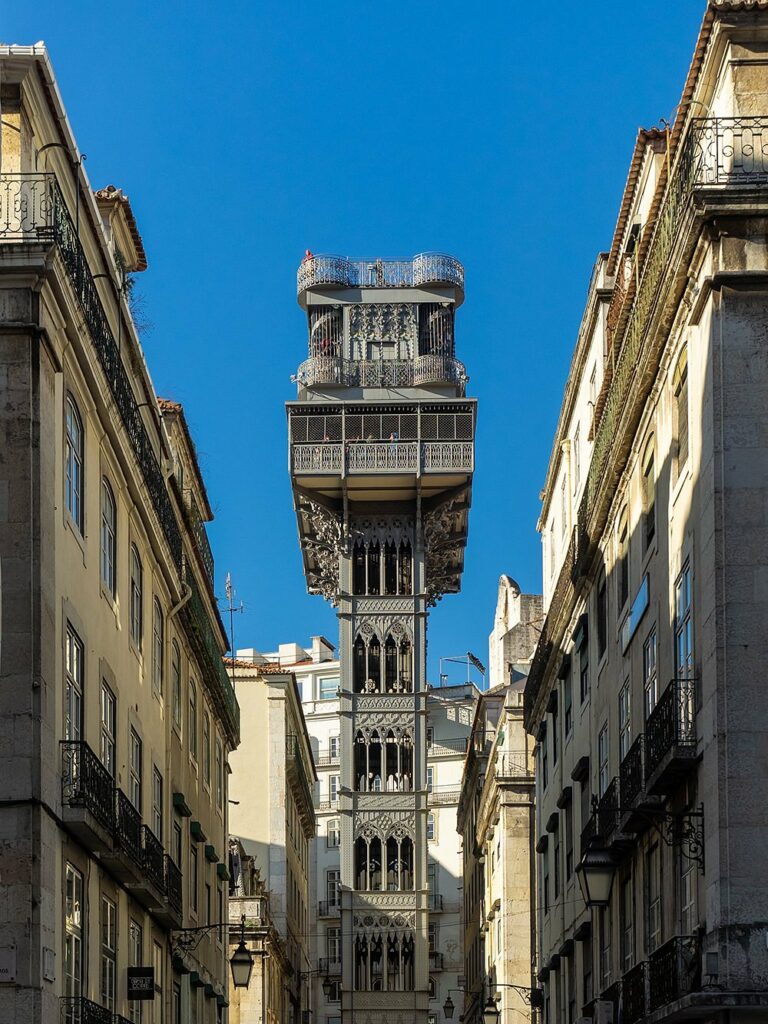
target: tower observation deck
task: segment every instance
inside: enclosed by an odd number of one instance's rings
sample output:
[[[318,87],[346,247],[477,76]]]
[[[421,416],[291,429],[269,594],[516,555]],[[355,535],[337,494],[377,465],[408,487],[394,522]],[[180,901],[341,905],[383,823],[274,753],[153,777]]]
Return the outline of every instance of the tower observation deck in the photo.
[[[336,608],[339,620],[341,744],[340,756],[342,1024],[426,1024],[429,994],[426,733],[426,628],[429,611],[445,594],[459,591],[467,533],[473,469],[476,402],[465,395],[468,378],[454,348],[454,316],[464,297],[464,269],[453,257],[429,253],[404,261],[350,260],[335,256],[309,256],[298,268],[298,302],[307,314],[309,350],[297,373],[298,399],[287,403],[290,470],[305,574],[310,592],[320,594]]]

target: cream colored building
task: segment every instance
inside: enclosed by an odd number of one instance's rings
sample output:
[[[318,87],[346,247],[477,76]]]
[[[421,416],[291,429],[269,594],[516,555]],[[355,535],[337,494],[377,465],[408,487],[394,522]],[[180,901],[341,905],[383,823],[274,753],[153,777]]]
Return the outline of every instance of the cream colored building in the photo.
[[[538,975],[545,992],[544,1024],[564,1024],[583,1018],[626,1024],[679,1020],[739,1024],[768,1017],[768,894],[765,741],[768,704],[761,680],[768,634],[766,488],[768,381],[763,355],[768,306],[768,157],[768,8],[763,4],[718,0],[708,6],[673,126],[639,132],[610,250],[598,259],[576,345],[546,479],[541,516],[546,620],[525,690],[527,728],[537,739],[536,795]],[[605,907],[585,908],[576,872],[613,882]]]
[[[314,925],[310,904],[311,843],[316,831],[313,792],[316,777],[310,744],[295,675],[278,664],[254,663],[238,654],[234,667],[238,697],[243,717],[243,743],[231,759],[231,829],[248,861],[248,871],[258,872],[258,885],[241,881],[249,875],[244,869],[235,872],[230,910],[232,925],[246,915],[246,939],[257,952],[254,975],[248,989],[232,989],[230,1013],[231,1024],[302,1024],[303,1014],[310,1009],[313,969],[310,957],[310,936]],[[234,946],[240,938],[233,927],[229,940]]]
[[[0,622],[0,825],[3,898],[0,916],[0,1022],[50,1022],[221,1021],[226,1003],[226,938],[221,928],[198,934],[196,943],[185,942],[178,929],[220,922],[226,910],[227,760],[239,737],[239,709],[220,658],[227,645],[213,595],[213,564],[203,525],[211,511],[181,406],[157,400],[126,299],[123,276],[146,268],[143,246],[127,197],[114,188],[92,192],[44,46],[0,48],[2,135],[0,154]],[[148,968],[149,1001],[128,1001],[128,970],[132,966]]]
[[[483,1024],[483,1010],[489,1000],[496,1002],[502,1024],[531,1020],[531,1000],[536,1001],[532,938],[536,927],[532,897],[533,863],[531,858],[534,817],[533,741],[524,732],[522,691],[542,617],[541,597],[522,594],[511,577],[501,576],[494,627],[489,639],[490,688],[478,700],[463,774],[456,827],[463,840],[463,943],[464,953],[463,1020],[468,1024]],[[462,996],[453,1001],[462,1006]]]

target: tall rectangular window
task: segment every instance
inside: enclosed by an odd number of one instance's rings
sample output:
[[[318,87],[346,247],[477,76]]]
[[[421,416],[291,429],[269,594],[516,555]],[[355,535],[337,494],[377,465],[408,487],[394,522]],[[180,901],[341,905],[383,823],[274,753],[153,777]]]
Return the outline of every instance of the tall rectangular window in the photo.
[[[598,582],[596,600],[597,642],[598,659],[605,653],[607,645],[607,604],[606,581],[605,575],[603,573]]]
[[[548,849],[544,849],[542,855],[542,903],[545,915],[549,910],[549,856]]]
[[[181,658],[180,651],[177,641],[173,640],[171,647],[172,696],[172,716],[173,724],[177,730],[181,731],[182,721],[182,690],[181,667]]]
[[[589,695],[589,666],[588,643],[585,642],[580,652],[579,659],[579,675],[580,701],[582,705]]]
[[[329,906],[338,906],[339,902],[340,869],[333,869],[326,872],[326,896]]]
[[[65,654],[66,679],[65,686],[65,740],[79,741],[82,735],[83,721],[84,659],[84,645],[71,625],[67,622],[65,642],[66,647]]]
[[[612,952],[611,948],[612,926],[610,907],[606,907],[600,911],[599,934],[600,968],[600,985],[602,991],[610,986],[612,972]]]
[[[655,536],[656,525],[655,508],[655,496],[656,484],[654,454],[652,442],[648,447],[645,459],[643,463],[643,477],[642,481],[643,491],[643,533],[644,551],[648,550]]]
[[[162,842],[163,838],[163,779],[161,774],[157,767],[153,766],[152,805],[152,830],[158,840]]]
[[[141,650],[143,638],[143,566],[136,545],[132,543],[130,551],[130,601],[129,606],[131,638],[137,649]]]
[[[163,996],[164,974],[164,957],[163,948],[158,942],[153,941],[154,992],[154,998],[152,1004],[153,1024],[162,1024],[163,1018]]]
[[[647,919],[647,947],[650,954],[662,944],[662,896],[661,855],[658,843],[655,843],[646,854]]]
[[[142,742],[136,731],[131,727],[129,735],[129,797],[135,809],[141,814],[142,810],[142,763],[143,757]]]
[[[340,685],[340,678],[337,676],[325,676],[319,678],[319,685],[318,700],[328,700],[335,699]]]
[[[338,799],[339,780],[339,776],[333,775],[329,777],[329,797],[331,803],[336,803]]]
[[[682,849],[677,850],[680,878],[680,935],[694,935],[698,924],[696,910],[696,862],[684,856]]]
[[[688,374],[687,348],[679,358],[673,378],[673,392],[674,396],[673,411],[673,426],[675,441],[673,451],[674,457],[673,462],[674,482],[678,479],[688,460],[689,448]]]
[[[224,807],[224,792],[225,788],[224,779],[224,759],[222,741],[217,737],[215,743],[215,794],[216,806],[223,811]]]
[[[559,828],[554,831],[553,838],[553,892],[554,900],[558,900],[560,893],[560,862],[561,860]]]
[[[204,710],[202,716],[202,758],[203,780],[206,785],[210,787],[211,775],[211,750],[210,719],[208,713]]]
[[[129,965],[135,967],[143,965],[143,929],[139,923],[131,918],[129,926]],[[142,1016],[142,1002],[133,1000],[128,1003],[130,1024],[141,1024]]]
[[[619,761],[622,762],[627,753],[631,744],[631,707],[630,684],[628,679],[619,693]]]
[[[553,768],[557,763],[559,751],[558,750],[558,739],[559,735],[558,722],[558,715],[556,707],[551,714],[551,751]]]
[[[433,792],[434,776],[434,769],[432,766],[428,766],[426,770],[426,776],[427,792]]]
[[[563,715],[564,735],[566,739],[571,734],[573,722],[572,705],[572,675],[569,669],[563,682]]]
[[[572,801],[569,799],[564,808],[565,836],[565,873],[566,881],[570,880],[573,873],[574,867],[573,841],[574,839],[573,808]]]
[[[561,507],[560,511],[561,517],[561,534],[562,538],[565,538],[567,534],[568,522],[568,506],[567,483],[564,474],[561,484]]]
[[[196,914],[199,906],[199,878],[198,855],[197,847],[193,841],[190,850],[190,862],[189,897],[191,910]]]
[[[191,757],[196,761],[198,757],[198,718],[197,695],[197,687],[193,679],[190,678],[189,683],[188,733],[189,739],[189,749]]]
[[[182,870],[183,831],[181,825],[178,821],[174,821],[173,830],[173,860],[177,867]]]
[[[620,613],[629,599],[629,559],[628,526],[627,514],[625,512],[620,521],[617,537],[617,571],[618,575],[617,588],[617,607]]]
[[[675,638],[676,676],[680,679],[692,679],[694,666],[691,603],[691,577],[690,562],[686,561],[680,574],[675,582]]]
[[[336,964],[340,963],[341,957],[341,929],[338,927],[330,927],[326,929],[326,953],[329,961]]]
[[[646,720],[657,704],[658,696],[657,651],[657,637],[655,626],[646,639],[643,649],[643,676],[645,716]]]
[[[116,701],[113,693],[106,682],[102,679],[101,694],[101,720],[100,743],[100,757],[103,764],[111,776],[115,778],[116,746],[115,736],[116,730]]]
[[[164,618],[159,600],[156,596],[153,600],[152,643],[152,672],[153,688],[155,693],[162,697],[164,688]]]
[[[598,738],[598,778],[599,796],[602,797],[608,788],[609,781],[609,743],[608,726],[606,722],[600,731]]]
[[[338,818],[328,820],[327,831],[327,848],[336,848],[340,846],[340,822]]]
[[[621,944],[622,974],[633,966],[634,952],[634,916],[633,883],[631,873],[621,881],[620,905],[621,917]]]
[[[580,428],[580,423],[576,428],[573,439],[573,480],[574,494],[578,492],[581,476],[581,451]]]
[[[107,480],[103,477],[101,496],[101,518],[100,551],[101,575],[102,582],[109,595],[114,598],[116,593],[116,574],[115,570],[116,562],[116,504],[113,492]]]
[[[71,519],[82,535],[84,527],[84,430],[79,411],[71,395],[67,395],[65,406],[65,503]]]
[[[84,913],[83,902],[83,876],[74,866],[67,862],[65,869],[65,924],[64,947],[64,995],[70,999],[78,999],[82,996],[83,976]],[[66,1019],[73,1022],[79,1021],[79,1014],[73,1008],[73,1014]]]
[[[117,908],[115,903],[103,895],[101,909],[102,913],[101,924],[101,1003],[111,1011],[115,1011],[116,991],[116,963],[117,941]]]

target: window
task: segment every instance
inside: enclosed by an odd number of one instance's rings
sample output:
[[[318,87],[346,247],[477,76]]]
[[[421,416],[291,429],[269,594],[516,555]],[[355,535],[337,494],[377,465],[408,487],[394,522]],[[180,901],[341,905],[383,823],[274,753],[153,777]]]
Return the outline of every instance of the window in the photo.
[[[542,787],[545,791],[548,785],[548,742],[546,734],[544,734],[541,744],[541,765]]]
[[[189,748],[191,757],[196,761],[198,756],[198,730],[197,707],[197,688],[194,681],[190,678],[189,687],[189,701],[188,718]]]
[[[141,925],[131,918],[129,928],[129,966],[143,966],[143,931]],[[142,1017],[142,1001],[131,1001],[128,1003],[129,1011],[129,1018],[132,1024],[140,1024]]]
[[[100,545],[101,577],[104,587],[114,599],[116,591],[116,504],[112,490],[107,480],[103,477],[101,493],[101,530]]]
[[[329,739],[329,754],[331,759],[335,759],[339,757],[339,736],[331,736]]]
[[[544,849],[542,853],[542,903],[544,910],[544,914],[548,913],[550,907],[549,902],[549,856],[548,849]]]
[[[340,683],[339,676],[325,676],[319,678],[319,700],[328,700],[336,698]]]
[[[83,973],[83,948],[84,932],[83,899],[83,875],[68,862],[65,869],[65,935],[64,958],[64,995],[71,999],[78,999],[82,996]],[[68,1022],[79,1020],[75,1007],[71,1007],[70,1015],[65,1018]]]
[[[628,523],[626,510],[620,519],[617,537],[617,607],[620,612],[627,603],[629,596],[629,562],[628,539]]]
[[[551,741],[552,757],[553,768],[557,763],[558,757],[558,717],[557,708],[555,707],[551,714],[551,722],[552,726],[551,731],[552,743]]]
[[[696,863],[683,855],[682,850],[678,848],[678,857],[680,872],[680,935],[693,935],[697,929],[696,900],[695,886],[696,882]]]
[[[131,727],[129,735],[129,797],[135,809],[141,814],[142,808],[142,742],[135,730]]]
[[[432,748],[434,744],[434,728],[430,726],[426,730],[426,746],[428,750]]]
[[[691,575],[690,564],[687,560],[675,584],[675,654],[676,676],[680,679],[692,679],[694,665],[693,656],[691,601]]]
[[[67,395],[65,413],[65,504],[72,521],[82,535],[84,528],[84,433],[81,416],[71,395]]]
[[[549,574],[551,579],[553,580],[556,566],[556,550],[555,531],[554,520],[552,520],[549,525],[548,535],[549,537]]]
[[[631,874],[622,879],[620,899],[621,923],[621,944],[622,974],[633,966],[634,950],[634,934],[633,930],[634,920],[634,906],[632,878]]]
[[[606,581],[604,572],[600,577],[597,588],[596,605],[597,635],[597,640],[598,660],[605,653],[607,644],[607,604]]]
[[[143,568],[136,544],[132,544],[130,560],[130,633],[132,641],[140,651],[143,638]]]
[[[572,678],[570,668],[563,681],[563,718],[564,736],[567,738],[571,734],[573,722],[572,707]]]
[[[212,892],[210,883],[206,882],[204,887],[205,895],[205,924],[209,924],[212,923],[211,913],[212,903]]]
[[[631,742],[631,709],[630,686],[629,680],[627,680],[620,691],[619,696],[619,755],[620,763],[624,759],[629,749]]]
[[[581,944],[582,954],[582,1000],[583,1004],[589,1003],[593,997],[593,951],[591,939]]]
[[[581,453],[580,430],[580,423],[576,428],[573,439],[573,479],[574,495],[578,491],[581,475]]]
[[[211,755],[210,732],[210,719],[208,714],[204,709],[202,717],[203,726],[202,729],[202,758],[203,780],[206,785],[210,786],[211,776]]]
[[[181,825],[178,821],[174,821],[173,832],[173,861],[181,871],[182,867],[183,833]]]
[[[191,910],[196,914],[198,910],[199,902],[199,880],[198,857],[198,851],[196,846],[193,842],[190,847],[190,879],[189,883],[190,891],[190,902]]]
[[[560,836],[558,827],[555,831],[553,837],[553,895],[555,901],[560,897]]]
[[[645,641],[643,649],[643,674],[645,715],[647,719],[657,704],[658,698],[657,651],[657,637],[655,626]]]
[[[611,956],[611,939],[612,925],[610,907],[600,910],[599,937],[600,965],[600,982],[601,990],[608,988],[610,984],[612,971]]]
[[[333,869],[326,872],[326,896],[329,907],[337,907],[340,901],[339,898],[340,869]]]
[[[108,897],[102,896],[101,941],[101,1001],[104,1006],[111,1011],[115,1011],[116,989],[116,950],[117,928],[117,907]]]
[[[600,731],[598,738],[598,751],[599,773],[598,780],[599,796],[602,797],[608,787],[609,781],[609,747],[608,726],[606,722]]]
[[[155,941],[153,947],[154,987],[155,996],[152,1004],[153,1024],[161,1024],[162,1020],[163,996],[162,998],[163,986],[163,973],[164,961],[163,948],[159,943]]]
[[[673,483],[679,478],[688,460],[689,448],[688,376],[687,346],[680,355],[673,377],[673,430],[674,434],[673,459]]]
[[[152,830],[156,838],[162,842],[163,838],[163,779],[161,774],[157,767],[153,767],[152,804]]]
[[[585,642],[580,652],[579,663],[580,702],[583,704],[589,695],[589,667],[588,644]]]
[[[224,762],[223,749],[221,741],[217,736],[215,743],[215,799],[217,808],[223,811],[224,807]]]
[[[164,680],[164,619],[159,600],[156,596],[153,601],[153,620],[152,631],[153,635],[152,654],[152,675],[154,692],[160,696],[163,696]]]
[[[651,847],[646,855],[647,903],[647,942],[648,952],[651,953],[661,945],[662,933],[662,897],[661,856],[659,846],[657,842]]]
[[[114,695],[106,682],[102,679],[101,692],[101,721],[100,744],[100,757],[103,764],[111,776],[115,778],[116,745],[115,740],[116,718],[116,701]]]
[[[172,695],[172,716],[173,724],[180,732],[182,723],[182,693],[181,670],[181,657],[179,647],[174,639],[171,646]]]
[[[436,838],[436,826],[434,813],[429,813],[427,816],[427,827],[426,832],[428,841],[434,841]]]
[[[575,963],[575,956],[573,951],[566,959],[567,1001],[567,1020],[568,1024],[575,1024],[577,999],[576,998]]]
[[[433,977],[429,977],[428,982],[428,991],[429,999],[432,1000],[436,998],[436,982]]]
[[[428,793],[433,791],[434,775],[434,768],[430,765],[426,770],[426,785]]]
[[[65,666],[66,670],[65,693],[65,740],[79,741],[82,735],[83,719],[84,657],[84,649],[82,641],[69,623],[67,622],[65,642]]]
[[[437,950],[437,922],[428,922],[428,935],[429,945],[428,949],[429,953],[435,953]]]
[[[568,526],[568,508],[567,485],[566,479],[564,474],[561,484],[561,507],[560,511],[561,517],[561,537],[565,538]]]
[[[329,962],[336,964],[340,963],[341,959],[341,927],[330,927],[326,929],[326,952]]]
[[[654,538],[656,526],[655,513],[655,470],[653,446],[652,440],[646,450],[646,454],[643,464],[642,492],[643,502],[643,536],[644,552],[648,550]]]
[[[565,877],[567,882],[572,877],[574,866],[573,841],[573,833],[574,829],[573,820],[573,808],[572,801],[569,799],[564,808],[565,834]]]
[[[332,819],[328,821],[327,828],[327,848],[336,848],[340,846],[340,823],[339,819]]]
[[[330,987],[327,999],[328,1002],[341,1002],[341,981],[330,981]],[[331,1024],[333,1022],[337,1022],[337,1024],[341,1024],[341,1019],[338,1017],[330,1017],[326,1020]]]
[[[333,775],[329,777],[329,797],[331,803],[336,803],[338,799],[339,780],[339,776]]]

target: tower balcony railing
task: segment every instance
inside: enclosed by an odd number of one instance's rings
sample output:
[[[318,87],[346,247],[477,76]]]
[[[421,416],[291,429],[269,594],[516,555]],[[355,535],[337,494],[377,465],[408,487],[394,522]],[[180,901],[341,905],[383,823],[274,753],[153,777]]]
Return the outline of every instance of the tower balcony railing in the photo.
[[[461,263],[453,257],[442,253],[422,253],[409,260],[389,260],[375,259],[353,260],[337,255],[317,255],[306,258],[300,265],[297,274],[297,292],[299,296],[307,289],[313,287],[383,287],[394,288],[417,287],[428,285],[443,285],[454,286],[464,291],[464,269]]]
[[[356,442],[338,443],[294,443],[291,447],[292,472],[342,475],[375,472],[423,473],[436,472],[472,472],[474,468],[474,444],[470,441],[408,442],[400,441],[376,442]]]
[[[459,360],[451,356],[424,354],[409,360],[351,360],[329,355],[311,356],[299,366],[296,376],[298,383],[308,387],[317,386],[375,388],[393,388],[419,386],[431,384],[449,384],[461,388],[462,393],[468,378],[465,365]]]

